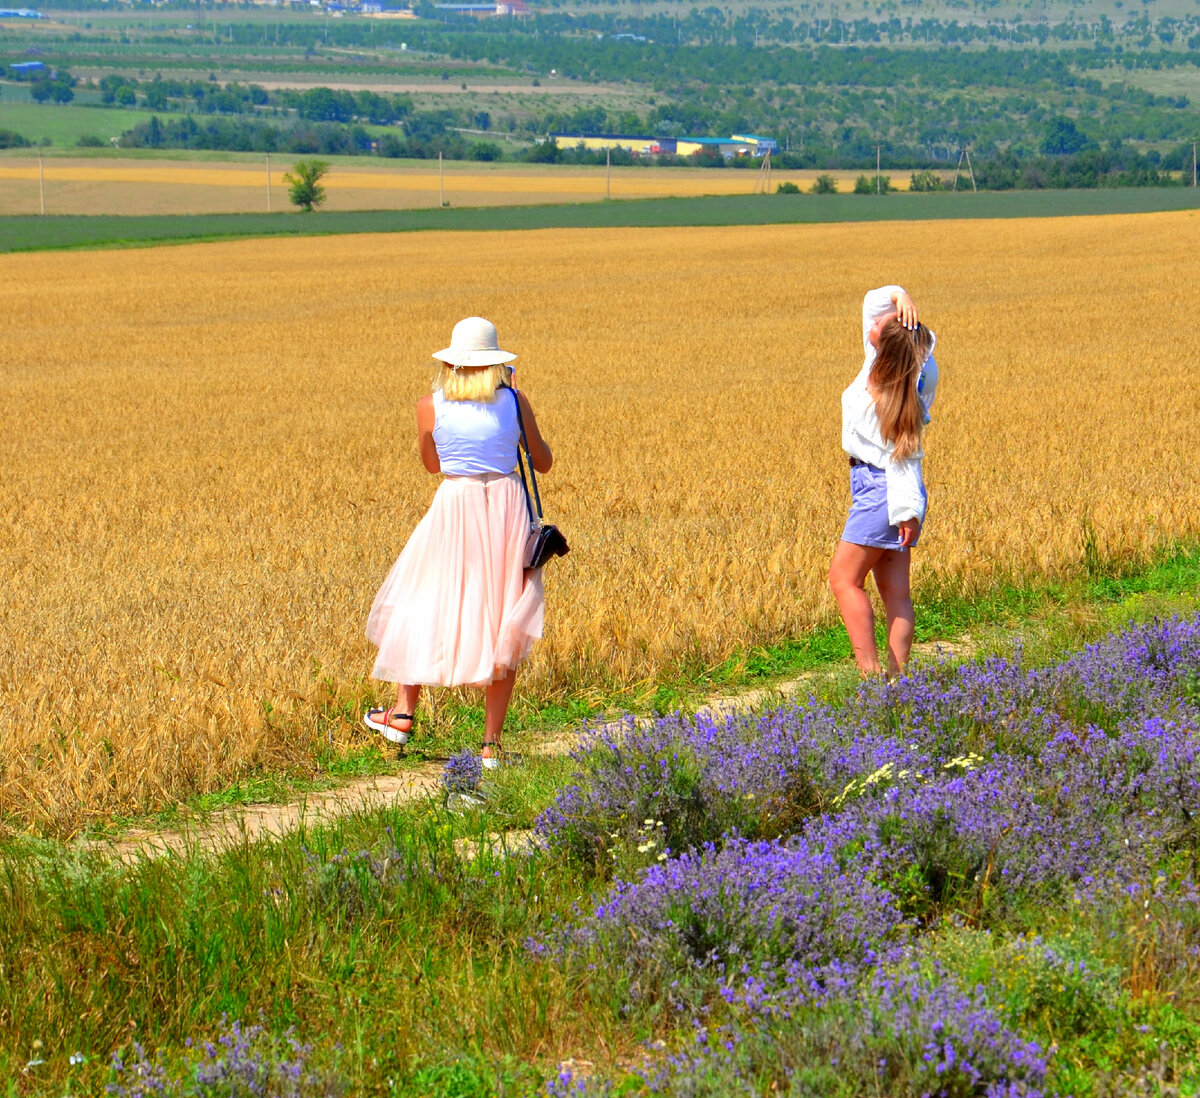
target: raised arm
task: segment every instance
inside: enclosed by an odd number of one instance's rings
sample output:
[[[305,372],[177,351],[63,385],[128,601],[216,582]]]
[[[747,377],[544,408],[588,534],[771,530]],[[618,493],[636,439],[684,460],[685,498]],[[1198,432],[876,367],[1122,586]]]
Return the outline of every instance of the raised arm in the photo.
[[[918,319],[916,304],[900,285],[888,285],[868,291],[863,300],[863,335],[864,351],[870,356],[874,348],[870,336],[877,321],[892,314],[898,314],[905,327],[914,328]]]

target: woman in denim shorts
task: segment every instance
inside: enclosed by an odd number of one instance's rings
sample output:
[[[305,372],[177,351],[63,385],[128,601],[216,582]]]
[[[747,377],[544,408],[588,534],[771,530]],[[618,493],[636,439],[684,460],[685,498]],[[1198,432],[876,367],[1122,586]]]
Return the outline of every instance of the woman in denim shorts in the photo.
[[[864,363],[857,377],[842,395],[843,447],[849,456],[852,501],[848,517],[830,567],[829,578],[861,672],[865,675],[881,672],[871,601],[864,588],[868,574],[873,575],[887,616],[888,675],[901,673],[911,650],[914,620],[910,589],[910,550],[918,542],[927,502],[922,473],[922,438],[937,388],[937,365],[932,353],[936,339],[919,321],[915,302],[900,286],[891,285],[868,291],[863,302]]]

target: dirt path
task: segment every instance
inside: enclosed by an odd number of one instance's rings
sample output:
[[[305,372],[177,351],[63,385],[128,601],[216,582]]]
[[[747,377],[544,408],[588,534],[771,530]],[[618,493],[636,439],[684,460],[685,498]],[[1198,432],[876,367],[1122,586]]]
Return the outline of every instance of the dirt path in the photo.
[[[90,841],[89,848],[105,851],[121,861],[134,862],[142,858],[196,850],[219,851],[243,842],[282,836],[305,824],[319,824],[350,813],[420,800],[440,792],[443,763],[431,761],[398,774],[359,778],[336,788],[308,794],[293,803],[236,806],[213,813],[191,827],[175,830],[136,829],[113,841]],[[729,695],[715,696],[695,712],[697,716],[722,716],[758,709],[769,703],[787,700],[817,679],[835,676],[840,669],[809,673],[764,687]],[[956,641],[914,645],[914,655],[929,658],[966,658],[974,651],[970,638],[965,636]],[[576,734],[568,733],[527,747],[527,755],[568,755],[577,741]],[[652,725],[654,718],[637,718],[638,726]]]

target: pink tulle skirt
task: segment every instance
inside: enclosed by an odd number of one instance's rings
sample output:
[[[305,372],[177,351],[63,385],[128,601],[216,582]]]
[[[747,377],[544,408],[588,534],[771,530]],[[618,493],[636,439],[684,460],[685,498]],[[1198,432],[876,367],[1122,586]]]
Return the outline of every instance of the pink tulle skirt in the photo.
[[[380,649],[371,675],[377,679],[405,684],[486,686],[523,662],[544,629],[544,596],[540,570],[526,573],[524,562],[530,528],[523,487],[516,474],[444,478],[429,509],[412,534],[376,596],[367,622],[366,635]]]

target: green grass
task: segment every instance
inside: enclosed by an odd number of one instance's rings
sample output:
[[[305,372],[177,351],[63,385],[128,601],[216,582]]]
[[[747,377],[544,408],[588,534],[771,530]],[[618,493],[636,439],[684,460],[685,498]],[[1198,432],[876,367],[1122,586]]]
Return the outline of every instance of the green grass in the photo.
[[[165,118],[165,112],[80,105],[47,105],[13,101],[14,89],[22,86],[4,85],[0,99],[0,127],[13,131],[35,144],[47,139],[54,146],[75,146],[81,136],[95,136],[106,142],[138,124],[149,120],[154,112]]]
[[[1090,190],[866,196],[775,195],[655,199],[553,205],[392,211],[255,214],[124,217],[104,216],[0,217],[0,252],[180,243],[248,237],[297,236],[428,231],[486,231],[555,228],[674,227],[1068,216],[1169,211],[1200,208],[1200,193],[1189,187]]]

